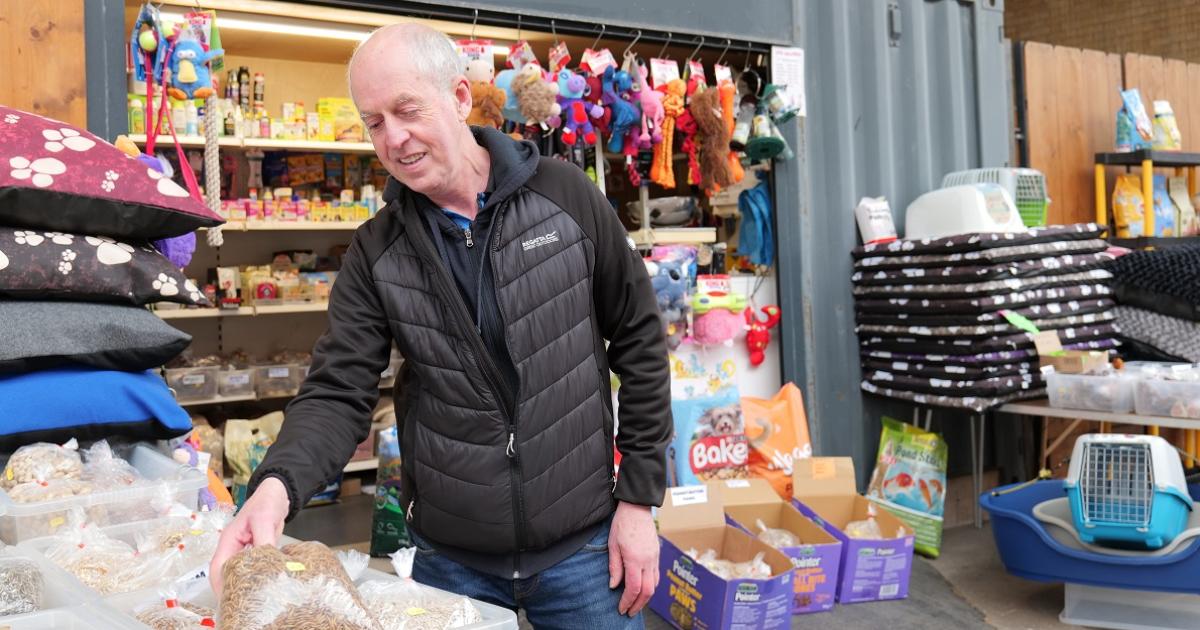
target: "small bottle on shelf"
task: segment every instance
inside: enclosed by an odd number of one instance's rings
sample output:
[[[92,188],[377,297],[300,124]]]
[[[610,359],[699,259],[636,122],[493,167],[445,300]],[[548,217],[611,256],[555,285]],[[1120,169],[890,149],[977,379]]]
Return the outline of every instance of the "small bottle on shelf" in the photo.
[[[145,112],[141,97],[135,97],[130,99],[129,104],[129,133],[134,134],[145,134]]]
[[[191,136],[198,135],[198,111],[194,101],[190,99],[185,102],[185,134]]]

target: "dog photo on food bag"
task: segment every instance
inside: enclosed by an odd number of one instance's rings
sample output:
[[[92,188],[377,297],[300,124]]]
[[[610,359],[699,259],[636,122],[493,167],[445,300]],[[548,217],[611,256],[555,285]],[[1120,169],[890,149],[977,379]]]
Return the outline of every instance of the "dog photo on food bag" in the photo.
[[[676,432],[674,443],[676,485],[702,484],[707,481],[748,477],[747,463],[749,450],[739,395],[736,388],[728,387],[715,393],[691,398],[672,400],[672,407]]]

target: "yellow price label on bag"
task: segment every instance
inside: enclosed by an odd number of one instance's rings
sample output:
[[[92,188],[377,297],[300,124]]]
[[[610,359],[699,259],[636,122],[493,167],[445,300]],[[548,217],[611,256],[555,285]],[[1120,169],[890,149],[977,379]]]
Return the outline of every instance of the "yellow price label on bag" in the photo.
[[[405,610],[405,613],[409,616],[418,616],[427,614],[427,611],[425,609],[417,607],[410,607]]]
[[[60,516],[61,517],[56,517],[50,520],[49,523],[50,527],[55,529],[64,524],[65,522],[65,518]]]
[[[14,473],[12,468],[10,467],[6,467],[5,472],[6,478],[10,481],[14,479]]]
[[[287,562],[285,566],[286,566],[287,570],[294,572],[301,572],[306,570],[305,564],[298,562]]]
[[[192,536],[200,536],[204,534],[203,530],[197,529],[193,529],[188,532]]]

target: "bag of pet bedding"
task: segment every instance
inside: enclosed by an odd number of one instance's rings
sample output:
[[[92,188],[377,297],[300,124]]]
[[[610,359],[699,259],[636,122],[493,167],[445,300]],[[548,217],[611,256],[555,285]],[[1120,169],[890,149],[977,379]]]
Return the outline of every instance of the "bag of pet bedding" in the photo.
[[[672,411],[675,425],[675,434],[672,446],[675,464],[674,485],[678,486],[704,483],[708,481],[748,478],[748,449],[740,399],[737,388],[729,385],[713,393],[709,391],[702,380],[698,379],[700,387],[686,388],[689,393],[679,394],[679,388],[673,387]],[[672,385],[678,385],[679,381],[688,379],[678,379]]]
[[[945,441],[939,435],[885,416],[875,470],[870,481],[866,495],[868,499],[886,508],[915,531],[915,550],[933,558],[939,556],[942,533],[948,451]]]

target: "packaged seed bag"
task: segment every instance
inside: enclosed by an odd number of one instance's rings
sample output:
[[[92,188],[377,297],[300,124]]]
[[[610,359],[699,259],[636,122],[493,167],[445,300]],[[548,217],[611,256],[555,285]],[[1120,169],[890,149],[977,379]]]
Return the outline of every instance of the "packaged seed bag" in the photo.
[[[379,431],[377,435],[379,450],[379,464],[370,551],[370,555],[377,557],[386,557],[401,548],[412,545],[406,526],[404,507],[401,503],[401,455],[398,442],[397,427],[393,425]]]
[[[867,491],[866,497],[891,511],[915,531],[915,550],[933,558],[939,556],[942,533],[948,454],[947,446],[941,436],[885,416],[876,466]]]

